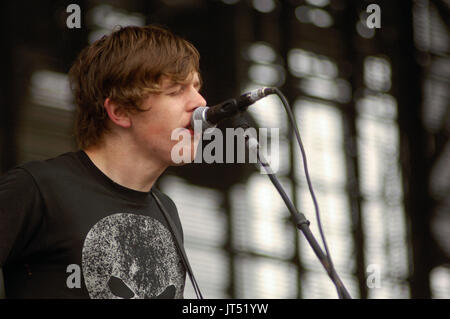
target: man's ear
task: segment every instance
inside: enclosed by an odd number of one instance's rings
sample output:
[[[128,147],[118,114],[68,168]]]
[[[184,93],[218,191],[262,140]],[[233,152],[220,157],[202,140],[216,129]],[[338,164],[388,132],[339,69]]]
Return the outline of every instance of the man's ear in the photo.
[[[131,119],[129,116],[128,112],[122,108],[116,103],[109,98],[106,98],[104,102],[104,106],[107,113],[111,121],[115,124],[121,127],[125,128],[129,128],[131,125]]]

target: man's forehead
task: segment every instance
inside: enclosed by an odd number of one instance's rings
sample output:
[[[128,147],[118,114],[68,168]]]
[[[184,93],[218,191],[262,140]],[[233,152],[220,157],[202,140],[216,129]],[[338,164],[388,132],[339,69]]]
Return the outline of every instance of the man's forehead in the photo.
[[[195,82],[199,83],[200,81],[199,73],[197,72],[191,72],[186,79],[182,81],[176,81],[169,77],[164,77],[161,82],[161,85],[162,89],[166,89],[180,84],[197,83]]]

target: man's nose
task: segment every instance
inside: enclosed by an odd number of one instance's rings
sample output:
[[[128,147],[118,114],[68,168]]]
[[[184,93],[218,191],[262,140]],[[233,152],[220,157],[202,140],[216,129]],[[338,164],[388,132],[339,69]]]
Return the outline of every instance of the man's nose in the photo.
[[[199,106],[206,106],[207,104],[207,103],[203,96],[199,93],[199,95],[198,93],[200,99],[199,104],[200,102]]]
[[[192,110],[200,106],[206,106],[207,104],[206,100],[203,97],[200,93],[201,92],[195,91],[193,99],[190,105],[190,110]]]

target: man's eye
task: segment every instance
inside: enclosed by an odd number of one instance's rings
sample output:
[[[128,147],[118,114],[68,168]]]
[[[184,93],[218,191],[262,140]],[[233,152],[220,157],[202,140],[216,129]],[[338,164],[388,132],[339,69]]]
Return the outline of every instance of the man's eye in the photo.
[[[184,88],[180,88],[180,89],[175,90],[177,91],[173,91],[169,93],[167,94],[171,96],[176,96],[183,93],[184,92]]]

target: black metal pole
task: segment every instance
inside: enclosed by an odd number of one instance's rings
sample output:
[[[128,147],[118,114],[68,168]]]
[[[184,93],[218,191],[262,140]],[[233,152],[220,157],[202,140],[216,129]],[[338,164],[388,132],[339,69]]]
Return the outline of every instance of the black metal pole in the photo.
[[[351,299],[351,297],[342,281],[339,277],[333,265],[332,265],[313,235],[309,228],[310,223],[303,214],[299,212],[289,199],[278,179],[270,167],[269,163],[264,158],[260,152],[258,143],[256,139],[245,134],[246,143],[250,152],[256,152],[256,155],[258,162],[264,169],[285,203],[291,214],[293,221],[298,229],[302,232],[305,237],[335,286],[340,299]]]

